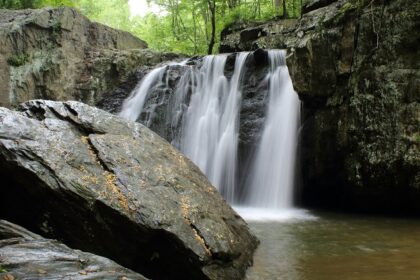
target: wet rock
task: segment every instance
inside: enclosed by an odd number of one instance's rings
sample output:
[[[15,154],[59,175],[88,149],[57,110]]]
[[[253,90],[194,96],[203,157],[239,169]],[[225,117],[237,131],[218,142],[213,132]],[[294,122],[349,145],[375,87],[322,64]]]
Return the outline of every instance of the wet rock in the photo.
[[[13,279],[61,279],[88,280],[92,279],[145,280],[143,276],[123,267],[108,259],[88,253],[71,249],[58,241],[44,238],[21,227],[0,219],[0,279],[12,280]]]
[[[415,112],[420,112],[418,82],[420,75],[420,55],[416,46],[420,43],[420,35],[415,32],[420,26],[420,2],[407,0],[385,1],[361,1],[341,0],[335,1],[307,0],[304,7],[304,13],[299,20],[285,20],[271,21],[259,25],[251,24],[251,28],[267,31],[261,36],[244,41],[240,35],[246,28],[232,28],[223,32],[220,49],[252,50],[255,45],[271,48],[283,48],[288,50],[288,65],[295,89],[303,103],[300,156],[303,179],[302,199],[306,206],[328,207],[379,212],[391,212],[420,213],[420,158],[417,154],[420,141],[418,130],[420,124]]]
[[[260,49],[254,52],[249,56],[245,66],[243,83],[241,87],[242,99],[239,118],[239,125],[238,166],[238,177],[241,182],[238,189],[240,190],[248,176],[245,172],[249,170],[248,166],[256,149],[258,143],[260,139],[266,114],[266,110],[267,106],[269,85],[266,77],[269,70],[267,52]]]
[[[258,49],[253,52],[253,54],[254,60],[256,65],[268,65],[268,54],[266,50],[260,49]]]
[[[175,92],[177,89],[177,85],[185,71],[189,71],[189,67],[181,65],[167,65],[164,73],[161,78],[150,91],[146,100],[143,111],[138,120],[139,121],[144,124],[169,142],[173,141],[181,129],[181,122],[172,119],[173,111],[175,109],[174,105],[177,101]],[[189,100],[191,94],[190,90],[186,89],[187,93],[186,96],[186,100]],[[198,61],[194,61],[190,60],[191,63],[201,63]]]
[[[0,217],[15,222],[47,237],[60,239],[68,246],[107,257],[152,279],[241,279],[252,260],[252,254],[257,244],[256,238],[250,233],[246,224],[227,204],[196,166],[160,137],[139,123],[129,122],[98,109],[76,102],[58,102],[37,100],[24,103],[18,112],[0,107],[0,175],[5,180],[0,189],[0,197],[4,198],[0,208]]]

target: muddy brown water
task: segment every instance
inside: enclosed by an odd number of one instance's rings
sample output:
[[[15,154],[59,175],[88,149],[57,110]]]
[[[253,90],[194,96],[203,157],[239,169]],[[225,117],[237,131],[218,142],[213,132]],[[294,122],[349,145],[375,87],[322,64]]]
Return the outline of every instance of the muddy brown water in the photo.
[[[315,220],[291,220],[280,222],[249,222],[250,228],[259,238],[261,243],[254,256],[254,265],[248,271],[246,279],[251,280],[265,279],[270,280],[282,279],[291,280],[354,280],[420,280],[420,220],[376,217],[367,217],[319,213],[311,213],[319,218]]]

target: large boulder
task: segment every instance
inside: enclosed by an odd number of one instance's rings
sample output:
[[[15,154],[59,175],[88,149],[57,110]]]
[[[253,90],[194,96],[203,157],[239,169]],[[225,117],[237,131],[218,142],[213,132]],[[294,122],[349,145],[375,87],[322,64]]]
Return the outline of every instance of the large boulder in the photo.
[[[16,106],[22,102],[36,98],[56,100],[78,100],[92,105],[101,100],[103,93],[113,89],[123,82],[141,65],[153,65],[178,56],[173,54],[161,54],[147,49],[146,43],[127,32],[111,28],[91,21],[74,9],[63,7],[54,9],[48,8],[33,10],[8,10],[0,9],[0,106],[11,107]]]
[[[69,246],[107,257],[152,279],[241,279],[252,260],[252,255],[258,241],[249,231],[247,225],[231,208],[194,164],[164,140],[141,124],[127,121],[98,109],[74,101],[62,102],[35,100],[23,104],[18,112],[0,107],[0,176],[4,179],[0,189],[0,218],[9,220],[47,237],[59,239]]]
[[[106,279],[131,280],[147,280],[143,276],[123,267],[108,259],[78,250],[74,250],[55,240],[45,239],[19,226],[0,219],[0,279],[64,279],[83,280]]]
[[[303,180],[302,199],[306,206],[329,207],[380,212],[406,212],[420,214],[420,159],[418,155],[420,141],[419,133],[420,67],[420,36],[417,31],[420,26],[420,2],[411,0],[373,1],[338,0],[334,1],[306,0],[302,17],[298,19],[277,20],[240,29],[232,27],[222,33],[221,50],[238,51],[251,50],[259,47],[288,49],[288,66],[295,89],[303,102],[303,121],[300,150]],[[260,30],[255,37],[243,36],[252,30]]]

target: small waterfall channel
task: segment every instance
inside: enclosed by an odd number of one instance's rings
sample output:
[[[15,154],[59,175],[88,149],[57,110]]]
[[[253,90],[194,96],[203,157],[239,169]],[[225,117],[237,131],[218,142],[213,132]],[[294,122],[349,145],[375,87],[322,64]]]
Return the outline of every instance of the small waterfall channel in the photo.
[[[241,108],[244,97],[242,93],[243,86],[251,73],[245,76],[247,60],[252,59],[252,54],[245,52],[236,54],[233,70],[230,76],[226,74],[228,55],[213,55],[203,57],[199,64],[185,61],[156,68],[143,78],[123,104],[120,116],[130,120],[139,120],[150,127],[154,117],[164,119],[164,123],[171,135],[166,138],[198,166],[231,205],[237,206],[238,211],[246,215],[262,212],[275,212],[292,209],[293,199],[294,174],[300,102],[293,88],[286,63],[286,52],[282,50],[268,50],[267,55],[268,66],[264,78],[259,82],[264,84],[266,89],[263,97],[265,105],[263,121],[259,129],[259,137],[255,141],[254,148],[249,153],[247,164],[239,162],[238,152],[241,121]],[[167,94],[171,69],[182,69],[180,76],[168,97],[162,97]],[[157,117],[155,110],[159,103],[166,103],[166,110]],[[153,97],[160,102],[152,100],[147,117],[141,118],[142,113],[145,113],[145,105]]]
[[[292,207],[296,148],[299,119],[300,104],[297,95],[294,91],[285,60],[285,56],[283,52],[270,50],[268,54],[270,70],[266,77],[269,81],[268,105],[266,109],[266,117],[261,138],[257,147],[256,155],[251,170],[250,176],[246,186],[248,190],[247,205],[251,206],[264,207],[278,209]]]

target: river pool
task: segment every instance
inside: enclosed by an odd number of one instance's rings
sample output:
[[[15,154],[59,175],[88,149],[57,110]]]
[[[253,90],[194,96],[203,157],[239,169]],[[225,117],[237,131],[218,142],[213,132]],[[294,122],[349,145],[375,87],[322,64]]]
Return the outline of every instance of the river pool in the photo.
[[[374,217],[355,216],[338,214],[314,213],[306,212],[306,217],[288,218],[278,222],[261,222],[249,221],[250,228],[260,239],[261,243],[254,256],[254,264],[248,271],[246,280],[260,279],[313,280],[327,280],[331,279],[348,280],[352,279],[363,280],[420,280],[420,220]]]

